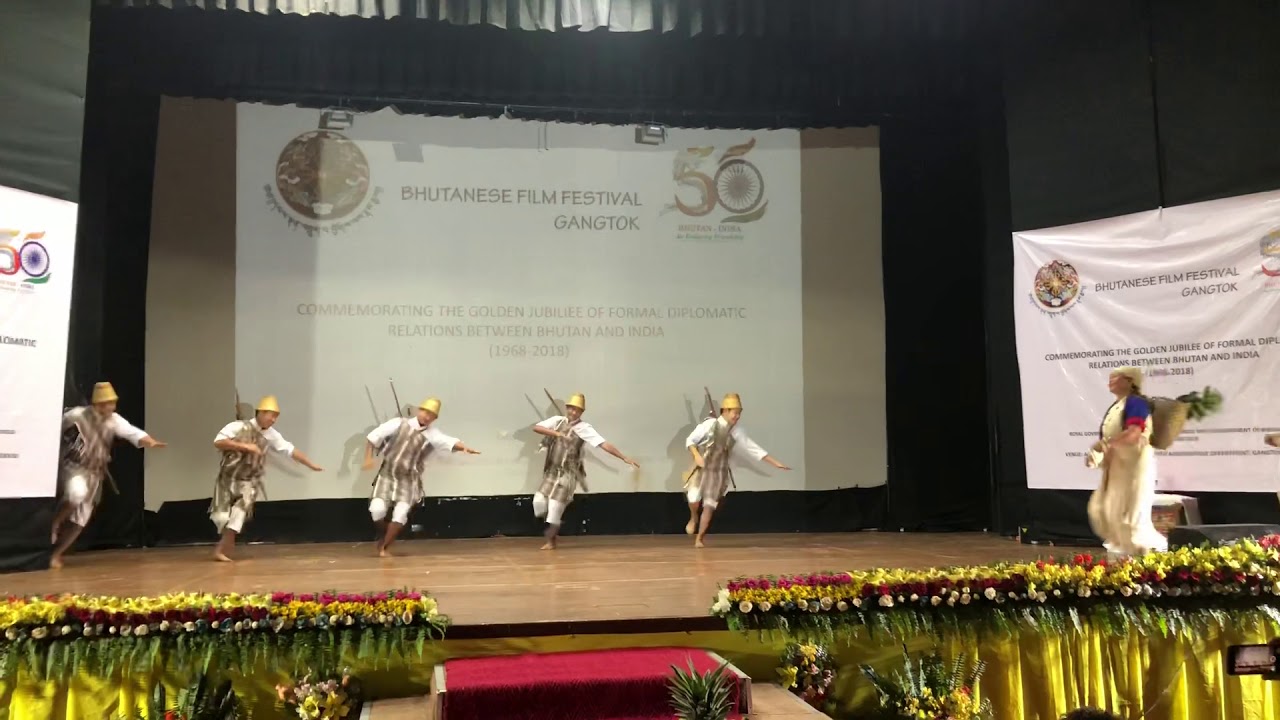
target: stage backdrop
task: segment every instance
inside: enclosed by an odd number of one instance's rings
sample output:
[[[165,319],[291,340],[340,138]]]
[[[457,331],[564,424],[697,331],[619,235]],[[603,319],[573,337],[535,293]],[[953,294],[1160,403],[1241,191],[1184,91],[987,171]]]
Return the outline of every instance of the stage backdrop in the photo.
[[[1280,430],[1280,201],[1280,193],[1266,193],[1164,209],[1053,229],[1014,233],[1015,315],[1024,415],[1028,487],[1080,489],[1096,487],[1099,472],[1084,468],[1084,453],[1097,436],[1101,418],[1113,400],[1106,387],[1108,374],[1117,366],[1137,366],[1145,370],[1147,395],[1173,397],[1211,385],[1225,395],[1224,411],[1201,423],[1191,422],[1171,449],[1159,452],[1158,481],[1160,490],[1276,491],[1280,453],[1263,443],[1263,433]]]
[[[879,158],[875,129],[825,132],[671,130],[660,146],[637,145],[634,128],[400,116],[390,111],[329,122],[342,130],[319,130],[320,111],[166,99],[161,119],[148,299],[148,427],[166,430],[172,452],[147,456],[147,505],[209,497],[216,465],[212,434],[232,417],[236,390],[247,405],[266,392],[281,397],[280,431],[327,469],[317,474],[274,460],[267,480],[270,500],[367,497],[372,474],[359,471],[365,432],[396,412],[388,381],[393,377],[403,407],[435,394],[444,401],[439,426],[485,453],[433,459],[426,491],[442,498],[529,494],[535,489],[543,460],[530,426],[551,411],[544,386],[561,402],[573,391],[587,394],[589,422],[643,466],[638,475],[599,452],[587,464],[591,492],[675,492],[688,461],[683,439],[706,410],[702,391],[743,393],[746,431],[794,471],[786,474],[755,462],[737,472],[738,490],[829,490],[885,483],[883,307],[879,249]]]
[[[50,497],[56,494],[61,416],[64,396],[68,330],[75,246],[77,204],[0,186],[0,497]]]

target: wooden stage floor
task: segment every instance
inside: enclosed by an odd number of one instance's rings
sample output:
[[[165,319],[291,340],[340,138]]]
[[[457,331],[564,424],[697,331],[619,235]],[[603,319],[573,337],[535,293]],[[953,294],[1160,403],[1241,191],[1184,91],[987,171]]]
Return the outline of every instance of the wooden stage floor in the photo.
[[[409,541],[396,544],[397,557],[381,560],[373,555],[373,543],[239,546],[236,564],[214,562],[210,546],[86,552],[69,555],[63,570],[0,575],[0,593],[20,595],[64,593],[140,596],[184,591],[258,593],[274,591],[371,591],[406,588],[428,590],[457,626],[608,622],[705,617],[720,583],[737,576],[863,569],[882,566],[922,568],[933,566],[1028,560],[1047,555],[1073,553],[1071,548],[1024,545],[993,535],[864,532],[839,534],[709,535],[707,549],[695,550],[687,536],[564,537],[558,551],[539,551],[540,537]]]

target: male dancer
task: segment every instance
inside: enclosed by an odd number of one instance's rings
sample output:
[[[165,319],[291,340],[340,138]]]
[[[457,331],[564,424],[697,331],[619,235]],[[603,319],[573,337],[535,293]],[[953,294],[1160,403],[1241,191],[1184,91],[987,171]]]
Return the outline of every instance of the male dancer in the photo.
[[[248,421],[237,420],[225,426],[215,438],[214,447],[223,453],[209,514],[221,536],[214,550],[214,558],[221,562],[232,562],[230,554],[246,521],[252,517],[253,508],[260,496],[265,497],[265,489],[262,482],[265,471],[265,452],[270,449],[318,473],[323,470],[282,436],[275,426],[280,414],[277,398],[269,395],[262,398],[257,405],[254,418]]]
[[[634,468],[639,468],[638,463],[625,455],[596,431],[591,424],[580,419],[586,408],[584,395],[578,393],[572,395],[566,403],[565,416],[554,416],[534,425],[534,432],[552,439],[544,465],[544,478],[533,498],[534,516],[546,519],[545,543],[541,550],[555,550],[564,511],[572,501],[577,485],[586,489],[582,452],[584,443],[599,448]]]
[[[468,447],[460,440],[447,435],[433,425],[440,413],[441,403],[439,399],[429,398],[420,405],[415,418],[393,418],[370,432],[367,439],[363,470],[373,470],[375,449],[386,443],[383,466],[376,477],[369,511],[380,535],[376,548],[380,557],[390,557],[390,547],[407,522],[411,507],[423,499],[422,477],[428,456],[435,450],[480,455],[478,451]],[[389,507],[392,514],[391,522],[385,522]]]
[[[767,463],[780,470],[789,470],[748,437],[738,424],[742,413],[742,406],[739,394],[729,393],[724,396],[718,417],[709,418],[698,425],[687,438],[686,443],[695,465],[688,473],[686,481],[687,496],[690,512],[690,519],[685,528],[686,534],[694,534],[696,529],[695,547],[704,548],[704,539],[712,517],[718,506],[728,494],[732,480],[732,473],[729,463],[731,451],[740,446],[750,458]]]
[[[94,385],[90,405],[73,408],[64,413],[61,428],[65,431],[74,426],[78,429],[79,437],[64,455],[61,465],[62,499],[53,522],[52,541],[55,545],[50,561],[51,570],[63,567],[63,558],[89,521],[101,497],[101,485],[111,458],[112,444],[117,437],[141,448],[163,448],[165,444],[154,439],[142,430],[132,425],[116,412],[118,397],[110,383],[101,382]],[[63,525],[69,521],[72,525],[64,532],[60,532]]]

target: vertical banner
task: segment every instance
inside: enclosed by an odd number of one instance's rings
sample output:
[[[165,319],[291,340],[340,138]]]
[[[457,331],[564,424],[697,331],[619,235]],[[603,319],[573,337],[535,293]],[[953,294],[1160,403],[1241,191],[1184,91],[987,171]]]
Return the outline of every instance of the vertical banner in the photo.
[[[1163,491],[1280,491],[1280,452],[1264,444],[1264,433],[1280,431],[1280,191],[1158,210],[1071,226],[1013,234],[1015,323],[1021,380],[1028,487],[1082,489],[1096,487],[1101,474],[1085,467],[1085,453],[1097,436],[1102,417],[1114,399],[1107,390],[1107,377],[1114,368],[1133,365],[1144,370],[1144,395],[1174,397],[1213,386],[1226,397],[1222,411],[1201,422],[1190,422],[1170,449],[1158,452],[1158,487]]]
[[[0,405],[0,497],[49,497],[56,494],[58,460],[74,256],[77,204],[0,186]]]

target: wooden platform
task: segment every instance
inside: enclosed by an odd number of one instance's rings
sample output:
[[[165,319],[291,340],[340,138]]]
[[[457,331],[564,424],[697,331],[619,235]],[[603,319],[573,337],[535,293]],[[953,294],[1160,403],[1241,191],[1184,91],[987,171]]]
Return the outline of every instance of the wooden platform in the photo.
[[[23,595],[67,592],[129,596],[154,595],[174,592],[369,591],[409,587],[430,591],[457,626],[518,625],[540,623],[562,624],[693,619],[711,621],[706,612],[721,582],[739,575],[851,570],[881,566],[918,567],[1024,560],[1071,549],[1023,545],[1009,539],[983,534],[864,533],[710,536],[708,548],[696,551],[686,536],[567,537],[557,551],[539,551],[540,539],[506,538],[404,542],[395,546],[399,556],[385,560],[374,557],[372,544],[323,544],[240,547],[236,564],[213,562],[210,546],[89,552],[70,555],[62,570],[12,574],[0,577],[0,592]],[[668,630],[697,629],[673,624]],[[587,628],[569,627],[569,632],[585,632]]]

